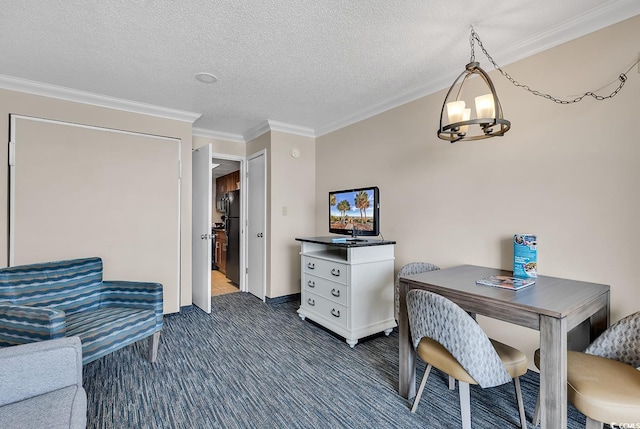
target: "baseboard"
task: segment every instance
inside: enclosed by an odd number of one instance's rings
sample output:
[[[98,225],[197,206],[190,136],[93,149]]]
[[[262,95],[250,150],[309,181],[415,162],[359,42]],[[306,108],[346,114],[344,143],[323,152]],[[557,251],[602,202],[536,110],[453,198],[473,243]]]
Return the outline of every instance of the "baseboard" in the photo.
[[[192,311],[196,308],[195,307],[192,303],[191,305],[181,306],[180,309],[180,313],[184,313]]]
[[[193,311],[194,311],[195,307],[194,305],[189,305],[187,306],[183,306],[179,308],[179,311],[170,313],[167,313],[163,314],[164,319],[165,318],[174,316],[179,315]]]
[[[297,301],[299,302],[301,298],[301,293],[294,293],[296,294],[286,295],[282,296],[273,298],[266,297],[265,302],[270,305],[286,303],[286,302]]]
[[[280,296],[281,297],[272,298],[266,297],[265,301],[267,304],[274,305],[280,304],[293,301],[300,301],[301,297],[301,293],[295,293],[295,294]],[[180,311],[176,313],[166,314],[163,316],[165,317],[173,315],[177,315],[187,313],[195,310],[196,308],[192,303],[191,305],[181,306]]]

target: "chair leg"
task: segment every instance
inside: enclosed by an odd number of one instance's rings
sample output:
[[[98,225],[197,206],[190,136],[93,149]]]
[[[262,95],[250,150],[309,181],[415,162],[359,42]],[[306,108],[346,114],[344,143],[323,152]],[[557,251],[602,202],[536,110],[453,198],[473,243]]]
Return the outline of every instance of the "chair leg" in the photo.
[[[536,404],[533,415],[532,422],[537,427],[540,423],[540,393],[538,393]]]
[[[149,337],[148,346],[148,359],[150,363],[154,363],[156,361],[157,357],[159,342],[160,335],[160,331],[158,331]]]
[[[514,384],[517,402],[519,411],[521,428],[523,429],[527,429],[526,417],[524,408],[522,395],[519,377],[513,378]]]
[[[586,417],[586,422],[585,429],[602,429],[603,427],[603,423],[601,422],[599,422],[588,417]]]
[[[419,389],[414,400],[413,407],[412,405],[411,412],[415,413],[422,394],[429,374],[432,366],[430,364],[426,366],[425,372],[420,384]]]
[[[462,425],[462,429],[471,429],[470,401],[470,393],[469,384],[465,382],[458,380],[459,389],[460,405]]]
[[[455,378],[453,376],[449,376],[449,390],[454,390],[455,388]]]

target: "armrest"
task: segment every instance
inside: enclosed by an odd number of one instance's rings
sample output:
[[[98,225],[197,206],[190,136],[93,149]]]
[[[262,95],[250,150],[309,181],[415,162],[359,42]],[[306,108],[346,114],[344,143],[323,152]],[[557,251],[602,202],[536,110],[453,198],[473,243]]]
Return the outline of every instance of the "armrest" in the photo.
[[[66,332],[65,312],[58,309],[43,307],[37,307],[18,305],[2,302],[0,305],[0,346],[8,346],[64,337]]]
[[[100,304],[102,306],[113,306],[154,310],[160,324],[162,320],[163,310],[163,287],[161,283],[126,281],[102,281]]]
[[[0,387],[0,406],[12,403],[73,385],[82,386],[82,349],[80,339],[76,337],[70,337],[15,346],[0,349],[0,379],[2,383]]]

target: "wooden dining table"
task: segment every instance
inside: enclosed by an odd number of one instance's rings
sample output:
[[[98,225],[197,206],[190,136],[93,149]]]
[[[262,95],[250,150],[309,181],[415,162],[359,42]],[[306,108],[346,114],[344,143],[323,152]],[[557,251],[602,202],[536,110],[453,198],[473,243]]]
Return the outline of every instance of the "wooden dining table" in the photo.
[[[589,323],[587,344],[603,332],[609,325],[610,289],[608,285],[538,275],[535,284],[516,291],[495,287],[475,284],[477,280],[494,275],[512,276],[512,272],[498,269],[471,265],[462,265],[450,268],[400,277],[399,350],[399,394],[408,399],[414,397],[416,378],[415,370],[416,354],[412,345],[406,307],[406,293],[412,289],[428,290],[450,299],[472,315],[481,315],[537,330],[540,334],[540,385],[541,429],[567,428],[567,333],[585,321]]]

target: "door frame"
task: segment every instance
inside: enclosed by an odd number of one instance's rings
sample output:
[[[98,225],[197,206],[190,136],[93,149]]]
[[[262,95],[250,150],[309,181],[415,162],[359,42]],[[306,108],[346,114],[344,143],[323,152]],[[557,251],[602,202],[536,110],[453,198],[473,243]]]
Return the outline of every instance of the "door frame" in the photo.
[[[234,155],[225,154],[212,151],[211,155],[212,159],[220,159],[240,162],[240,188],[241,192],[240,223],[241,226],[240,233],[240,277],[239,291],[247,292],[246,277],[246,259],[245,257],[247,241],[246,227],[247,223],[247,204],[246,179],[246,157]],[[211,185],[213,188],[213,183]]]
[[[198,271],[211,266],[211,257],[205,259],[202,265],[202,239],[207,237],[205,254],[211,255],[211,245],[212,241],[211,232],[212,210],[213,201],[212,196],[213,183],[212,178],[212,147],[210,143],[192,151],[192,273],[192,304],[199,308],[207,313],[211,313],[211,273]],[[206,174],[208,183],[203,183],[199,178],[202,173]],[[206,172],[200,165],[207,161]],[[203,223],[207,223],[204,230],[202,231]],[[202,204],[204,199],[207,204]],[[197,239],[200,233],[200,240]]]
[[[267,276],[268,269],[267,262],[267,241],[269,237],[267,230],[268,221],[267,223],[268,188],[267,184],[268,176],[267,149],[263,149],[252,154],[247,157],[247,167],[250,160],[263,156],[264,164],[264,175],[263,179],[264,195],[265,199],[263,208],[264,212],[263,218],[264,220],[263,228],[264,240],[262,240],[263,252],[263,262],[262,285],[262,298],[263,302],[266,302]],[[249,189],[245,194],[248,202]],[[244,277],[249,276],[245,269]],[[246,282],[246,290],[248,293],[248,282]],[[247,233],[246,242],[248,243],[249,238]],[[248,221],[246,227],[248,230]],[[247,247],[247,256],[248,254],[248,245]],[[247,188],[249,186],[247,180]]]

